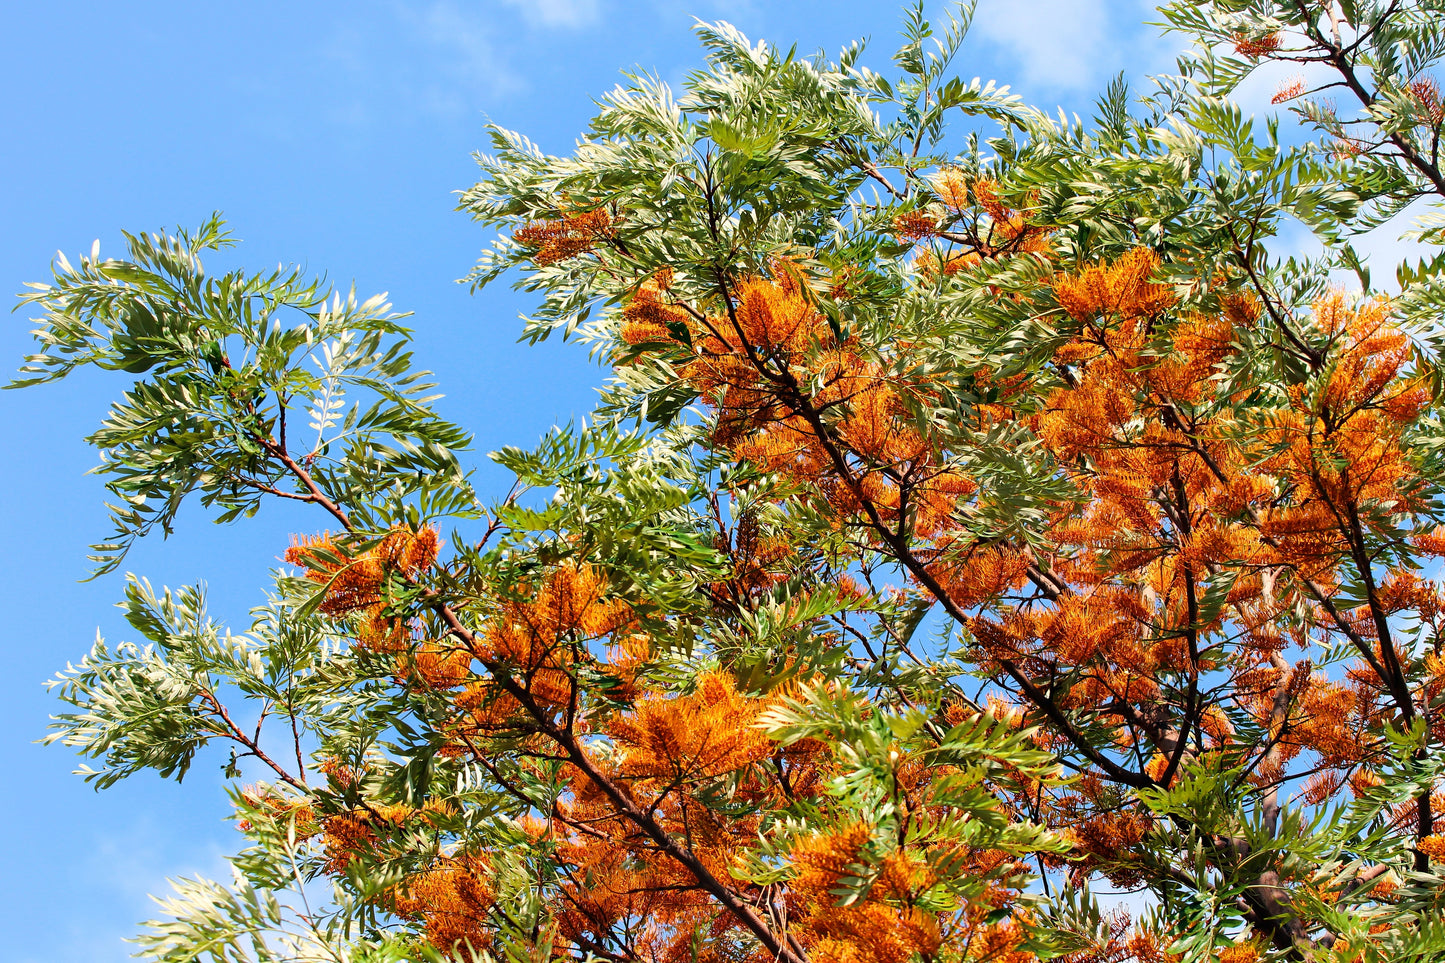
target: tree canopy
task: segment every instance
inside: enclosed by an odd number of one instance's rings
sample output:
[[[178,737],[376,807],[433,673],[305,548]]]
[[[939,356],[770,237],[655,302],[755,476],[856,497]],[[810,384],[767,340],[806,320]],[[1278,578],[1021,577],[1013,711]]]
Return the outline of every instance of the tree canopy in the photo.
[[[100,450],[115,531],[92,552],[98,575],[193,499],[229,524],[285,498],[314,508],[242,633],[212,621],[199,588],[162,589],[128,575],[123,606],[139,641],[97,645],[51,683],[66,706],[49,737],[85,755],[84,777],[102,788],[146,768],[180,779],[197,760],[226,766],[243,843],[231,881],[183,880],[138,942],[157,961],[494,959],[738,963],[1445,960],[1445,591],[1433,577],[1445,552],[1445,253],[1410,265],[1368,264],[1358,240],[1419,213],[1413,237],[1433,250],[1445,239],[1439,147],[1445,108],[1431,71],[1445,53],[1441,0],[1178,0],[1160,11],[1191,50],[1141,95],[1111,84],[1090,121],[1041,113],[999,86],[954,75],[972,8],[933,28],[916,7],[886,71],[857,43],[830,59],[752,42],[724,23],[697,27],[707,62],[678,89],[637,74],[606,95],[573,154],[557,157],[498,127],[459,206],[497,236],[468,279],[478,289],[507,277],[535,298],[522,338],[575,340],[609,372],[592,418],[493,456],[517,481],[499,500],[473,489],[466,431],[436,413],[434,386],[412,359],[404,315],[288,270],[207,275],[202,259],[230,241],[218,217],[191,231],[128,235],[125,257],[64,259],[24,300],[42,313],[21,386],[95,366],[134,378],[89,440]],[[1299,66],[1274,96],[1298,121],[1254,120],[1232,99],[1241,82],[1280,63]],[[1296,222],[1313,232],[1323,252],[1309,257],[1278,240]],[[1098,889],[1137,893],[1131,908],[1100,906]]]

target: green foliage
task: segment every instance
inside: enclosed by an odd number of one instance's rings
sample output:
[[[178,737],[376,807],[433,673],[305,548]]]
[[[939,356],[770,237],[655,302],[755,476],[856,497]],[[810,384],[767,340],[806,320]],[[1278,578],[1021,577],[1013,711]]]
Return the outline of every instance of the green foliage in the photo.
[[[1441,867],[1397,830],[1401,814],[1441,779],[1438,742],[1418,716],[1376,720],[1380,784],[1347,801],[1282,799],[1244,759],[1303,723],[1285,690],[1277,718],[1250,699],[1218,696],[1240,568],[1206,572],[1179,635],[1206,639],[1205,653],[1159,671],[1158,704],[1218,705],[1233,747],[1205,749],[1202,731],[1175,732],[1134,705],[1168,770],[1126,757],[1102,704],[1075,697],[1086,673],[1055,658],[1017,668],[926,580],[994,545],[1024,557],[1041,607],[1060,580],[1042,559],[1053,520],[1091,497],[1029,423],[1074,376],[1055,356],[1092,324],[1069,313],[1055,280],[1148,248],[1183,320],[1247,301],[1259,309],[1210,376],[1228,389],[1166,412],[1177,421],[1220,417],[1242,436],[1323,404],[1344,350],[1311,306],[1345,276],[1373,290],[1359,240],[1423,197],[1445,198],[1434,156],[1441,124],[1417,84],[1445,53],[1439,2],[1358,0],[1315,7],[1269,0],[1210,0],[1161,8],[1193,49],[1139,99],[1118,79],[1101,95],[1092,124],[1041,114],[995,83],[952,76],[973,8],[953,12],[938,34],[914,6],[889,78],[865,66],[861,43],[830,59],[752,42],[726,23],[698,26],[707,62],[676,91],[652,76],[626,75],[570,157],[547,156],[521,134],[496,128],[461,208],[499,235],[468,278],[476,290],[509,274],[536,302],[522,337],[576,339],[614,367],[593,418],[490,456],[516,479],[510,495],[484,507],[461,460],[470,437],[433,408],[438,397],[384,295],[361,301],[291,269],[207,275],[201,262],[231,243],[218,216],[191,233],[128,235],[125,259],[63,258],[23,302],[40,309],[39,346],[12,387],[57,381],[89,365],[134,379],[94,434],[116,532],[93,552],[97,576],[117,568],[136,538],[171,530],[192,494],[223,523],[253,515],[268,496],[308,503],[335,537],[301,552],[310,577],[281,570],[244,636],[210,621],[201,588],[158,591],[130,576],[122,606],[141,642],[96,646],[50,683],[67,706],[48,736],[100,764],[79,771],[101,789],[146,768],[180,780],[212,741],[230,745],[226,776],[264,779],[231,794],[246,840],[232,885],[182,880],[139,944],[156,961],[238,961],[630,958],[577,936],[611,878],[576,855],[588,833],[616,842],[637,878],[664,857],[690,895],[739,925],[692,932],[694,955],[807,959],[788,939],[787,892],[802,879],[798,852],[830,834],[862,833],[830,895],[837,914],[895,904],[899,853],[927,853],[908,910],[1017,929],[1017,948],[1048,960],[1130,959],[1087,878],[1115,875],[1148,894],[1137,927],[1184,960],[1208,960],[1248,939],[1269,959],[1324,959],[1332,940],[1368,960],[1429,960],[1445,954]],[[666,277],[668,298],[726,332],[746,278],[788,278],[833,337],[899,385],[896,424],[930,438],[929,467],[970,479],[978,491],[949,516],[954,538],[916,565],[918,505],[868,525],[839,523],[828,497],[723,450],[721,416],[689,374],[692,328],[672,322],[665,341],[633,344],[620,335],[640,291]],[[1253,118],[1231,97],[1264,57],[1315,57],[1364,99],[1353,117],[1308,96],[1291,103],[1304,127],[1351,145],[1306,143],[1277,117]],[[1377,597],[1376,569],[1418,567],[1410,540],[1385,505],[1364,505],[1364,562],[1277,614],[1282,628],[1310,642],[1309,603],[1365,612]],[[1412,336],[1408,374],[1440,397],[1445,254],[1398,266],[1389,315]],[[432,921],[405,901],[483,854],[487,946],[430,946]],[[1132,851],[1098,854],[1043,818],[1045,796],[1126,773],[1092,802],[1143,824]],[[767,749],[723,772],[688,773],[680,749],[670,786],[637,774],[647,737],[694,745],[693,762],[727,739],[766,738]],[[1411,425],[1405,444],[1425,481],[1409,493],[1416,522],[1444,520],[1445,430],[1433,410]],[[743,734],[702,713],[669,730],[642,725],[649,700],[694,706],[716,673],[758,714]],[[598,629],[575,622],[532,649],[573,601],[558,574],[585,572],[594,603],[626,614]],[[830,387],[815,343],[802,366],[763,357],[787,405]],[[1424,619],[1392,627],[1420,692],[1441,642]],[[733,824],[758,837],[709,862],[693,838]],[[900,225],[927,223],[943,249],[984,254],[933,265]],[[815,793],[793,795],[787,768],[810,753],[830,761]],[[433,527],[442,533],[441,561],[405,562],[398,548]],[[1277,241],[1297,222],[1323,241],[1322,257],[1290,256]],[[844,401],[814,412],[818,437],[846,436]],[[592,232],[555,257],[544,245],[585,214]],[[1141,358],[1167,353],[1173,318],[1151,329]],[[1032,679],[1026,714],[987,707]],[[860,451],[834,450],[836,469],[876,469]],[[1413,237],[1438,246],[1443,222],[1428,212]],[[1299,671],[1343,672],[1343,646]],[[972,205],[949,199],[946,174],[970,185]],[[764,806],[758,786],[776,777],[785,799]],[[617,926],[643,931],[641,911]]]
[[[431,411],[433,385],[412,364],[406,332],[381,295],[361,302],[288,269],[252,274],[240,270],[212,278],[204,272],[201,256],[231,243],[217,216],[192,233],[127,236],[128,260],[100,259],[98,245],[74,266],[61,255],[52,285],[36,285],[23,303],[41,305],[46,312],[35,334],[43,350],[30,358],[11,388],[58,380],[85,364],[145,376],[115,404],[89,442],[106,454],[96,472],[107,477],[115,533],[110,541],[93,546],[96,575],[118,568],[132,542],[157,527],[169,534],[184,498],[194,493],[225,522],[254,514],[267,494],[310,500],[322,498],[364,514],[357,521],[383,527],[403,515],[407,498],[471,498],[453,451],[467,447],[469,436]],[[287,459],[303,465],[311,484],[298,483]],[[307,417],[305,436],[291,420],[298,407]]]

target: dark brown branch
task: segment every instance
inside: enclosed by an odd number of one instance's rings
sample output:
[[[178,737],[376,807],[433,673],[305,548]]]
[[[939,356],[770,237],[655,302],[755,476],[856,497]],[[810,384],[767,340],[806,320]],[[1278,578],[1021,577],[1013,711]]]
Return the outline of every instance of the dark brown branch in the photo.
[[[751,932],[776,959],[791,963],[806,963],[806,958],[797,954],[777,936],[740,896],[716,878],[691,851],[678,844],[655,819],[638,807],[592,760],[574,734],[558,726],[525,688],[514,679],[505,667],[484,655],[473,633],[462,624],[456,612],[434,593],[427,592],[430,603],[446,625],[450,634],[462,642],[505,691],[519,702],[533,719],[535,727],[559,746],[573,765],[606,796],[616,812],[634,824],[666,855],[683,866],[697,879],[700,886],[715,898]]]
[[[293,776],[276,762],[261,748],[257,739],[248,736],[236,724],[225,707],[209,689],[201,688],[200,693],[203,700],[210,706],[211,710],[226,726],[229,738],[245,747],[248,755],[252,755],[275,772],[280,779],[292,787],[304,792],[308,791],[305,781],[304,769],[299,775],[299,779]]]

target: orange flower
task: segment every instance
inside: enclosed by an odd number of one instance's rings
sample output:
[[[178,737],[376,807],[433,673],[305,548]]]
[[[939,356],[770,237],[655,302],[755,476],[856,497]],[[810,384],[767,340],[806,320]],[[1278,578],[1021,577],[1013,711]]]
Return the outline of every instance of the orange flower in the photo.
[[[538,248],[532,259],[540,266],[553,264],[592,250],[598,242],[614,236],[614,223],[610,214],[603,208],[572,215],[568,215],[556,220],[530,222],[514,232],[513,239],[522,246]]]
[[[934,187],[941,200],[951,209],[955,211],[961,211],[967,206],[969,194],[967,180],[962,171],[954,168],[945,168],[934,177]]]
[[[1238,34],[1234,39],[1234,49],[1242,55],[1255,59],[1265,56],[1278,50],[1281,46],[1281,38],[1278,31],[1255,38],[1251,38],[1243,34]]]
[[[1174,303],[1174,295],[1168,287],[1150,282],[1149,278],[1157,269],[1160,262],[1153,250],[1135,247],[1110,265],[1090,266],[1077,276],[1062,276],[1055,283],[1054,288],[1060,304],[1077,321],[1090,321],[1103,313],[1125,318],[1153,316]]]
[[[1416,848],[1437,862],[1445,862],[1445,835],[1434,834],[1419,841]]]
[[[1303,77],[1296,77],[1281,83],[1271,99],[1271,104],[1281,104],[1296,99],[1304,94],[1306,87]]]
[[[901,238],[912,241],[920,240],[937,235],[939,228],[937,215],[923,209],[919,209],[900,214],[893,219],[893,231]]]
[[[754,724],[766,701],[741,695],[730,674],[715,672],[701,676],[694,695],[673,697],[647,696],[631,712],[617,716],[609,727],[609,733],[623,755],[617,771],[630,780],[708,779],[738,770],[767,757],[776,747]]]
[[[1412,81],[1408,86],[1409,91],[1430,123],[1438,124],[1445,119],[1445,101],[1442,101],[1439,86],[1434,78],[1424,77]]]
[[[496,894],[491,882],[491,867],[483,855],[459,855],[442,859],[433,867],[409,877],[392,892],[394,904],[398,915],[424,920],[428,942],[437,949],[450,950],[460,945],[481,951],[491,945],[492,937],[486,926],[488,911],[495,902]]]
[[[657,342],[676,342],[675,329],[686,330],[691,318],[686,309],[665,302],[665,292],[671,283],[671,274],[659,271],[657,276],[642,284],[622,312],[624,321],[619,333],[621,338],[631,346]]]
[[[404,528],[394,529],[365,551],[356,554],[327,534],[309,538],[294,539],[284,556],[288,563],[304,567],[306,578],[325,586],[319,612],[336,617],[364,615],[356,632],[359,644],[376,651],[401,651],[409,643],[409,632],[404,620],[383,618],[385,581],[392,572],[409,580],[435,564],[440,541],[435,529],[426,526],[416,533]]]

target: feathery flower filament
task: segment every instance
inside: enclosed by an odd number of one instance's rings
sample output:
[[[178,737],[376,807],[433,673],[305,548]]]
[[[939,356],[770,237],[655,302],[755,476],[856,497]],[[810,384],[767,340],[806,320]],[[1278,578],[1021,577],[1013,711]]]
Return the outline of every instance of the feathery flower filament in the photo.
[[[590,251],[598,244],[614,236],[615,230],[614,221],[608,210],[600,209],[565,216],[555,220],[530,222],[513,232],[513,239],[523,246],[537,249],[532,259],[539,266],[551,265]]]
[[[1277,105],[1294,100],[1305,94],[1306,86],[1304,78],[1297,76],[1281,83],[1271,99],[1271,104]]]
[[[1253,38],[1243,33],[1235,36],[1233,45],[1236,52],[1253,59],[1264,57],[1279,50],[1282,44],[1282,40],[1278,31]]]
[[[901,240],[916,241],[936,236],[939,230],[939,217],[934,213],[926,209],[917,209],[896,216],[893,220],[893,231]]]
[[[1445,102],[1442,98],[1438,83],[1433,77],[1423,77],[1410,82],[1407,88],[1429,123],[1439,125],[1445,118]]]

